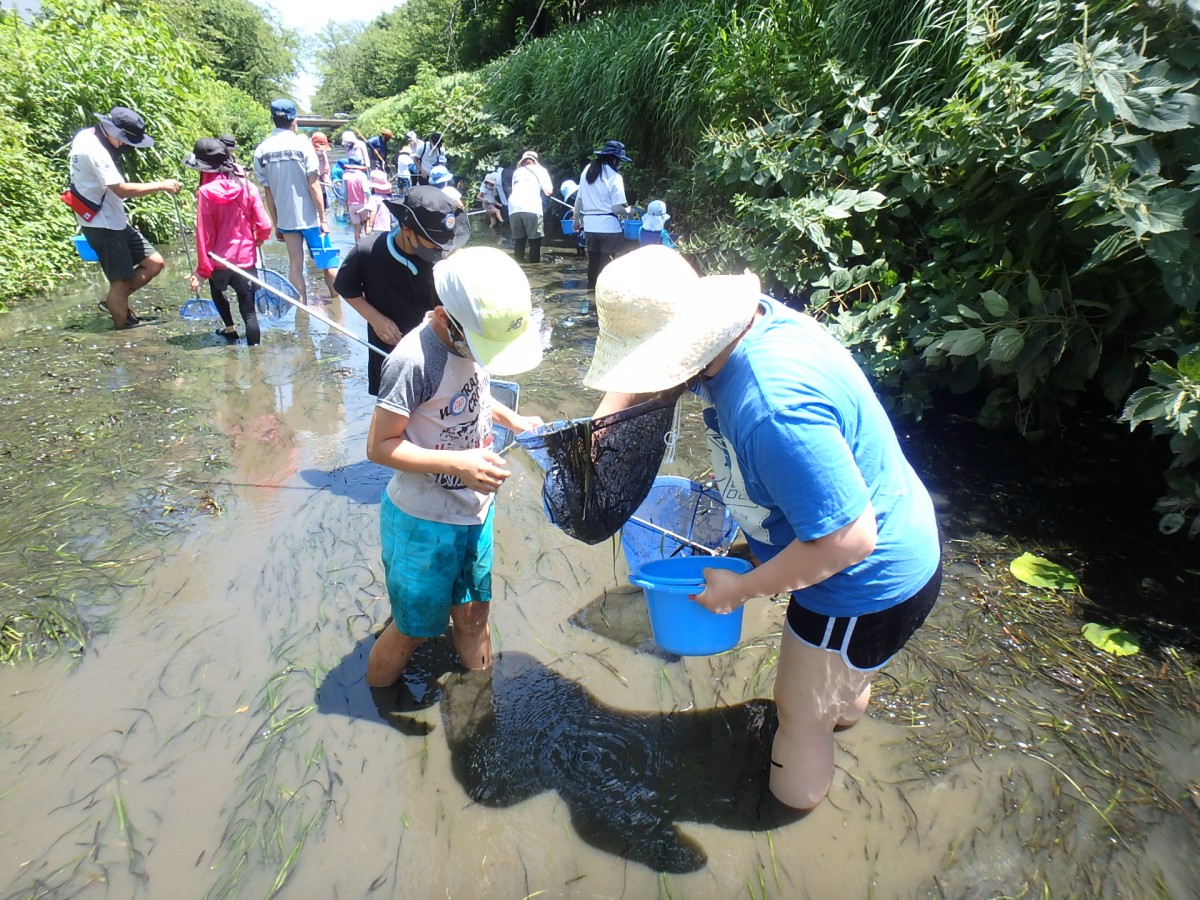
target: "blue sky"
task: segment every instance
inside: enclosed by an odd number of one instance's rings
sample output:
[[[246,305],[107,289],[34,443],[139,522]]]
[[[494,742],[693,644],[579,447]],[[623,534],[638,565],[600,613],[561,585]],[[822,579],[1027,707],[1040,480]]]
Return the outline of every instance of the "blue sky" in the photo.
[[[354,20],[369,21],[381,13],[402,5],[396,0],[355,0],[349,5],[353,16],[338,15],[339,3],[335,0],[278,0],[274,3],[263,0],[253,0],[258,5],[275,9],[282,23],[287,27],[308,34],[319,32],[331,18],[340,21],[350,21]],[[303,71],[295,84],[297,99],[306,106],[316,88],[315,73]]]

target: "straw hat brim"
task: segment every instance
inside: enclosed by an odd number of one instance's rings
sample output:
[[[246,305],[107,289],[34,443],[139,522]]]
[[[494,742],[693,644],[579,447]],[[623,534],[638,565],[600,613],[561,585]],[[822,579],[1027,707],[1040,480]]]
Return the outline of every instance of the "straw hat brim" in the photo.
[[[760,282],[754,274],[709,276],[699,279],[694,290],[689,286],[686,304],[679,304],[662,327],[633,339],[622,339],[616,335],[629,331],[610,319],[612,310],[606,310],[599,296],[600,331],[589,370],[584,379],[585,386],[598,390],[626,393],[647,393],[669,389],[685,382],[708,366],[749,324],[757,308],[760,295]]]

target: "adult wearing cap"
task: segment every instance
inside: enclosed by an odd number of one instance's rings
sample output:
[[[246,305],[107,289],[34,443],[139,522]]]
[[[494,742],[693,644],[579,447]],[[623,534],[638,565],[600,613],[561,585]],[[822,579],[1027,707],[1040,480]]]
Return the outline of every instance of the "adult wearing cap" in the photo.
[[[129,297],[164,270],[165,261],[152,244],[128,222],[124,200],[161,192],[177,193],[183,185],[174,179],[143,183],[127,182],[116,165],[120,153],[153,146],[153,140],[146,132],[144,119],[131,109],[115,105],[108,114],[95,114],[99,124],[75,133],[70,152],[70,184],[97,212],[88,222],[77,214],[78,225],[96,254],[109,285],[103,304],[117,329],[132,327],[142,322],[129,308]]]
[[[533,369],[543,357],[537,326],[532,323],[530,286],[519,266],[497,248],[477,247],[464,250],[433,266],[438,303],[418,327],[407,334],[385,361],[383,384],[367,438],[367,457],[395,470],[382,499],[380,513],[381,547],[392,617],[371,648],[365,681],[372,689],[395,685],[418,645],[445,632],[451,620],[454,645],[464,667],[477,672],[491,668],[492,652],[488,619],[492,594],[493,514],[495,492],[510,474],[503,458],[492,449],[492,420],[516,433],[542,424],[540,419],[522,416],[490,397],[490,375],[513,375]]]
[[[655,392],[680,392],[687,386],[700,396],[717,485],[760,564],[747,574],[706,568],[706,588],[693,599],[714,613],[728,613],[752,598],[790,592],[774,687],[779,723],[773,746],[770,788],[775,797],[794,809],[809,810],[825,797],[834,775],[834,729],[856,723],[869,703],[871,677],[901,648],[931,610],[941,585],[940,542],[930,495],[905,458],[884,409],[852,356],[815,320],[761,294],[755,275],[698,277],[677,251],[650,245],[619,258],[600,274],[596,295],[600,332],[584,385],[608,392],[596,414],[611,413]]]
[[[350,250],[338,272],[334,287],[368,323],[368,342],[387,353],[437,305],[432,276],[433,265],[467,240],[469,233],[468,216],[458,214],[452,201],[438,188],[426,185],[412,187],[403,199],[385,197],[383,201],[397,223],[389,233],[376,232],[359,242]],[[382,355],[371,351],[368,355],[368,390],[373,395],[378,395],[382,368]]]
[[[618,174],[621,163],[631,161],[621,141],[609,140],[595,152],[596,158],[581,173],[574,208],[573,218],[577,228],[582,227],[585,233],[588,259],[588,289],[594,291],[600,270],[615,258],[624,245],[623,223],[620,217],[629,214],[622,175]]]
[[[553,183],[548,172],[540,163],[537,151],[527,150],[521,156],[513,173],[511,190],[508,195],[509,220],[514,244],[513,255],[520,262],[526,262],[526,242],[529,247],[529,263],[539,263],[541,246],[544,235],[544,198],[550,196],[553,190]]]
[[[366,142],[369,155],[369,164],[371,169],[378,169],[386,172],[389,149],[389,141],[394,137],[393,132],[386,128],[380,130],[378,134],[370,138]]]
[[[257,263],[259,246],[271,236],[272,224],[258,190],[233,160],[225,143],[219,139],[206,138],[197,141],[192,154],[182,161],[185,166],[201,173],[197,201],[195,238],[197,254],[195,271],[188,278],[194,292],[203,280],[209,280],[211,296],[224,324],[216,332],[231,343],[238,339],[226,290],[233,287],[245,328],[247,346],[260,344],[260,330],[254,296],[256,287],[244,276],[213,261],[208,255],[210,251],[242,269],[254,269]]]
[[[268,212],[275,227],[276,237],[286,245],[289,259],[288,280],[296,289],[302,302],[307,303],[303,257],[305,244],[316,262],[315,252],[325,249],[325,236],[328,232],[327,215],[319,180],[319,167],[316,153],[311,142],[296,132],[297,111],[293,101],[277,98],[270,107],[274,129],[255,149],[253,159],[254,172],[263,189]],[[336,298],[333,269],[321,269],[332,299]]]

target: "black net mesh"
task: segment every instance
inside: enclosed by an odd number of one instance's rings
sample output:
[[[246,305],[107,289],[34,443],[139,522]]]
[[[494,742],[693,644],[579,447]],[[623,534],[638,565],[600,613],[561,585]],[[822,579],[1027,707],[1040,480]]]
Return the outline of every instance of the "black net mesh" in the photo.
[[[616,534],[648,495],[667,448],[666,440],[672,424],[675,399],[656,398],[608,416],[556,422],[517,436],[517,440],[546,473],[542,493],[545,512],[550,522],[575,539],[594,545]]]

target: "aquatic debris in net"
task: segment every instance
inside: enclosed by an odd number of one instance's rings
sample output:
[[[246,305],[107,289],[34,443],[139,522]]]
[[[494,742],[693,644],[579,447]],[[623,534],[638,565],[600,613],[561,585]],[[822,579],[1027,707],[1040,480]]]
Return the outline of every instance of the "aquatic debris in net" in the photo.
[[[591,545],[610,538],[623,526],[649,493],[665,454],[674,412],[675,399],[660,396],[608,416],[554,422],[517,436],[517,440],[544,471],[543,504],[548,520],[570,536]]]

